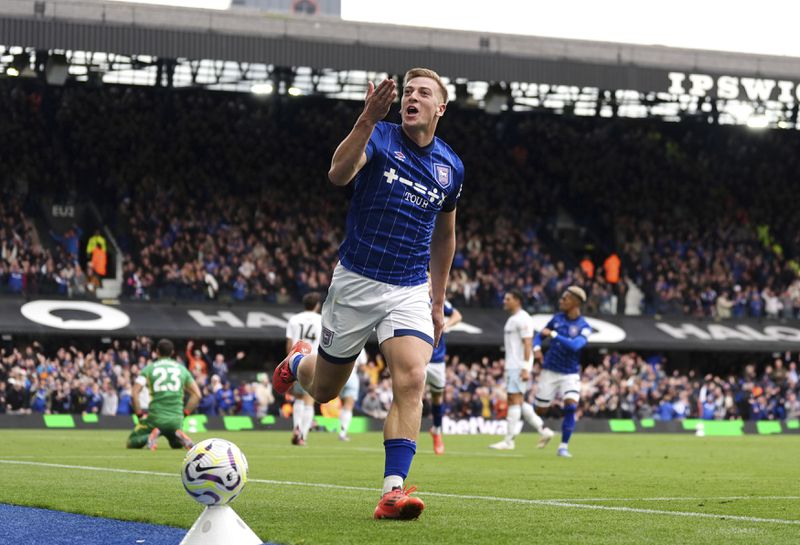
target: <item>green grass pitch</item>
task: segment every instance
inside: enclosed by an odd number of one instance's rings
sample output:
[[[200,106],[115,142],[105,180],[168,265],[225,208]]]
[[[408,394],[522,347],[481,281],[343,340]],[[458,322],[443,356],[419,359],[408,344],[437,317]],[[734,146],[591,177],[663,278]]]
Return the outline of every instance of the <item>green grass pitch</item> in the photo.
[[[382,438],[378,433],[354,435],[350,443],[339,442],[334,434],[313,433],[306,449],[290,446],[288,433],[268,432],[213,433],[238,444],[249,460],[250,482],[232,506],[263,540],[286,544],[499,544],[513,543],[570,544],[797,544],[800,540],[800,497],[798,491],[800,436],[699,437],[679,435],[576,434],[572,445],[573,459],[556,458],[554,443],[544,450],[535,449],[536,436],[527,433],[518,439],[515,452],[494,452],[486,446],[499,438],[486,436],[446,436],[447,454],[434,456],[428,435],[422,435],[408,484],[417,485],[427,508],[418,521],[373,521],[372,512],[378,498],[383,468]],[[183,490],[179,474],[184,451],[171,451],[162,438],[158,452],[124,450],[127,433],[118,431],[0,430],[0,503],[20,504],[121,519],[142,521],[188,528],[202,510]],[[101,471],[96,468],[116,468],[122,472]],[[213,436],[197,433],[195,439]]]

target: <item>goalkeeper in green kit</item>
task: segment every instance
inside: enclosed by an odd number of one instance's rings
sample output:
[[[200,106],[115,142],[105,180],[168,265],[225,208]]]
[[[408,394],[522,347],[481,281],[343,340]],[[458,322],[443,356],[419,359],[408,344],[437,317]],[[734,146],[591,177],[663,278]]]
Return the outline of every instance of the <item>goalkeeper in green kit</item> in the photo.
[[[131,393],[133,409],[140,421],[131,433],[127,441],[127,448],[140,448],[147,446],[152,452],[156,450],[158,437],[164,435],[173,449],[183,448],[188,449],[193,446],[192,440],[181,430],[184,416],[190,414],[197,406],[201,397],[200,391],[193,377],[187,368],[172,358],[174,351],[174,344],[170,341],[162,338],[157,345],[158,359],[145,367],[136,380]],[[141,408],[138,395],[145,386],[149,389],[151,401],[146,415]],[[184,407],[184,392],[189,395]]]

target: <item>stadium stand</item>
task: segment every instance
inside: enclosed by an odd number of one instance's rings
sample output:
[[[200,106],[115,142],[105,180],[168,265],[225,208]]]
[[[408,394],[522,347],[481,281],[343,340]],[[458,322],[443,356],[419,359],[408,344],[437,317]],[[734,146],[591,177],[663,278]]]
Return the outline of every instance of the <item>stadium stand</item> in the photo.
[[[459,306],[497,307],[508,288],[521,288],[531,310],[548,312],[564,286],[578,282],[589,289],[589,313],[796,318],[800,312],[800,282],[798,275],[797,196],[788,183],[798,165],[790,152],[798,136],[782,130],[758,134],[743,128],[514,113],[496,116],[453,106],[441,129],[443,138],[459,144],[469,175],[459,216],[458,246],[451,279],[451,296]],[[72,85],[63,88],[4,81],[0,85],[0,108],[13,127],[0,136],[15,183],[3,200],[5,224],[0,283],[3,293],[91,295],[99,283],[91,266],[71,255],[62,234],[38,232],[29,217],[37,215],[29,187],[51,188],[65,199],[93,199],[125,252],[123,294],[125,298],[289,302],[326,286],[342,231],[347,194],[326,185],[324,177],[332,149],[360,108],[360,104],[312,97],[264,99],[244,94],[137,87]],[[562,243],[564,219],[577,232],[575,244]],[[588,247],[590,270],[578,263]]]

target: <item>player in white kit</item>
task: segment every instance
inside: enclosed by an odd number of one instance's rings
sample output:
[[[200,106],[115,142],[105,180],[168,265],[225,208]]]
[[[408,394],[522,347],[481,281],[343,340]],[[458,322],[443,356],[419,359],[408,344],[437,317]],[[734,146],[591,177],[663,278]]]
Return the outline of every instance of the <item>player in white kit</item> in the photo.
[[[354,406],[359,396],[360,384],[358,373],[359,366],[368,364],[368,355],[363,347],[357,358],[352,372],[339,396],[342,404],[340,411],[340,424],[339,439],[342,441],[350,441],[347,432],[352,419]]]
[[[513,290],[504,295],[504,308],[510,315],[504,327],[505,367],[505,379],[508,398],[507,434],[502,441],[492,444],[490,448],[498,450],[513,450],[515,446],[515,437],[521,432],[523,424],[521,419],[530,424],[540,435],[538,447],[543,448],[554,435],[553,431],[545,427],[541,418],[536,413],[531,405],[523,400],[529,388],[533,359],[532,343],[534,334],[532,318],[522,307],[523,297],[519,291]]]
[[[298,340],[304,340],[312,346],[314,351],[317,350],[321,333],[321,313],[320,294],[316,292],[309,292],[303,298],[304,311],[294,315],[289,320],[286,330],[286,346],[287,352]],[[293,408],[293,423],[292,444],[299,446],[305,446],[314,416],[314,399],[301,387],[299,383],[295,382],[292,392],[295,397]]]

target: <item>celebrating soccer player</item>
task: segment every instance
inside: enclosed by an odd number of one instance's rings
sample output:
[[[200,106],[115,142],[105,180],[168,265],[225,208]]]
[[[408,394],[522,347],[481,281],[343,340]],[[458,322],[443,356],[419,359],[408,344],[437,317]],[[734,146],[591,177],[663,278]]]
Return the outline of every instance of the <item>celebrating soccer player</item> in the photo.
[[[455,211],[464,175],[463,163],[445,142],[435,136],[436,125],[447,109],[448,92],[439,75],[430,69],[415,68],[406,73],[402,89],[401,126],[382,121],[397,96],[395,81],[388,79],[375,86],[370,82],[363,111],[349,134],[336,149],[328,175],[333,185],[344,186],[352,182],[353,194],[347,218],[346,233],[322,313],[322,333],[318,355],[310,354],[310,345],[299,341],[275,371],[274,388],[284,393],[296,379],[319,403],[334,399],[350,376],[354,361],[374,328],[392,376],[393,402],[384,426],[385,465],[383,495],[373,514],[375,518],[414,519],[425,509],[422,500],[410,495],[416,488],[402,488],[414,455],[420,426],[426,366],[443,330],[445,290],[455,248]],[[428,295],[427,270],[430,265],[432,296]]]
[[[541,346],[543,337],[551,337],[551,344],[544,358],[543,368],[539,377],[538,390],[535,398],[536,412],[541,416],[545,415],[556,393],[559,393],[563,401],[562,441],[557,451],[558,456],[571,457],[568,444],[575,427],[575,415],[580,395],[580,351],[587,343],[593,330],[581,313],[581,306],[586,300],[586,292],[578,286],[569,286],[559,299],[559,313],[554,316],[534,339],[534,355],[538,362],[542,360]]]

